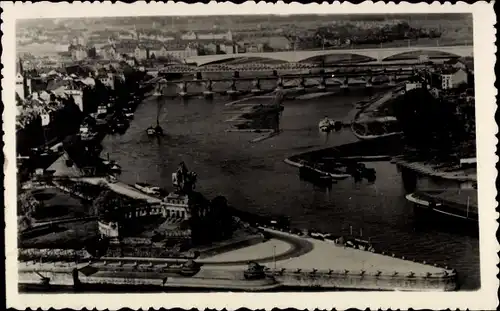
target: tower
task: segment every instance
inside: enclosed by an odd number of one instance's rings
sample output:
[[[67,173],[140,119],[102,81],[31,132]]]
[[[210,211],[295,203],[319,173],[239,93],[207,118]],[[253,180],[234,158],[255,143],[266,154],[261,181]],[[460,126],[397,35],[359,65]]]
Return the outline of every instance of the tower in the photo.
[[[16,87],[15,89],[17,94],[21,100],[24,100],[27,95],[26,88],[26,83],[24,75],[24,72],[21,59],[19,59],[18,70],[17,70],[15,82],[16,82]]]

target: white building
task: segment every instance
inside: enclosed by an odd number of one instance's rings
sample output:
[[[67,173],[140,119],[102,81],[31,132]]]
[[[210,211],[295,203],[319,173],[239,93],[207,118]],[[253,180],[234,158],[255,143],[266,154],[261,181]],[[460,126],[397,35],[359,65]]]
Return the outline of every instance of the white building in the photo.
[[[422,83],[418,82],[408,82],[410,83],[406,83],[405,88],[406,92],[410,91],[410,90],[422,88]]]
[[[464,69],[460,68],[454,68],[451,70],[444,71],[441,75],[442,81],[442,89],[452,89],[458,87],[460,84],[467,83],[468,76]]]
[[[19,71],[16,76],[16,92],[20,99],[23,100],[26,98],[27,94],[25,94],[24,77]]]
[[[148,52],[146,48],[141,46],[137,46],[134,51],[134,57],[138,60],[142,60],[147,59],[148,56]]]
[[[197,37],[196,33],[192,32],[188,32],[190,33],[183,34],[181,37],[182,40],[196,40],[197,38]]]

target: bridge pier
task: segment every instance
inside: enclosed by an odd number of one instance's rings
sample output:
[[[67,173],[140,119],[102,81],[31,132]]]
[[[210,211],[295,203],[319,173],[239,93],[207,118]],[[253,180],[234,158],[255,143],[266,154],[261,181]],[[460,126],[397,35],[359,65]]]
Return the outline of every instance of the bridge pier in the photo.
[[[326,77],[323,75],[320,79],[320,84],[318,85],[318,89],[321,90],[325,90],[326,88]],[[323,73],[321,74],[324,74],[324,70]]]
[[[236,85],[236,81],[233,79],[232,78],[231,83],[229,89],[227,92],[227,94],[231,96],[235,96],[239,94],[239,92],[237,90]]]
[[[282,77],[279,77],[278,80],[277,85],[275,90],[278,91],[283,90],[283,88],[284,82]]]
[[[303,77],[300,78],[299,87],[298,85],[297,90],[301,92],[305,92],[305,78]]]
[[[389,77],[389,81],[388,85],[390,86],[394,86],[396,85],[397,77],[395,73],[394,75],[393,75]]]
[[[260,85],[260,79],[255,79],[252,84],[253,84],[253,87],[251,91],[253,93],[260,93],[262,91]]]
[[[178,86],[180,89],[179,93],[177,94],[182,97],[186,97],[187,95],[187,83],[185,82],[183,82],[178,85]]]
[[[373,82],[373,77],[371,76],[369,76],[366,83],[366,88],[371,88],[373,87],[372,80]]]
[[[348,92],[349,90],[349,86],[348,81],[349,81],[348,77],[345,77],[344,81],[341,85],[341,88],[344,92]]]
[[[205,91],[203,93],[204,97],[207,98],[213,98],[214,93],[213,90],[212,84],[212,80],[208,80],[205,84]]]
[[[73,286],[73,290],[77,291],[81,289],[81,281],[79,279],[79,273],[78,269],[74,268],[72,271]]]

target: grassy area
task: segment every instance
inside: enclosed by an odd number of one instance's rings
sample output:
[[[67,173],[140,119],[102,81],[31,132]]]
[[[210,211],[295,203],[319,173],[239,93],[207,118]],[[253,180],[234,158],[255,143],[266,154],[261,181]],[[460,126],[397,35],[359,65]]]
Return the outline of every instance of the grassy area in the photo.
[[[48,189],[41,189],[32,191],[33,196],[42,203],[41,207],[37,209],[35,213],[32,215],[35,221],[50,221],[63,218],[82,217],[86,216],[89,209],[89,205],[85,203],[80,199],[72,196],[56,188],[52,188]]]
[[[19,239],[19,248],[51,248],[74,249],[79,249],[97,238],[98,234],[97,221],[82,221],[80,222],[69,223],[57,226],[52,232],[46,234],[25,239]]]

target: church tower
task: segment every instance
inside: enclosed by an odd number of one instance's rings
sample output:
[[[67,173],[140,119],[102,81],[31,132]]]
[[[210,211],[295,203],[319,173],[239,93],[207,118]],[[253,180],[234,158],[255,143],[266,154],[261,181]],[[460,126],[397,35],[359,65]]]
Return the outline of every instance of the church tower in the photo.
[[[24,76],[24,72],[21,59],[19,59],[19,62],[17,68],[16,79],[15,77],[16,86],[15,90],[20,99],[23,100],[25,99],[27,95],[26,88],[26,81]]]

